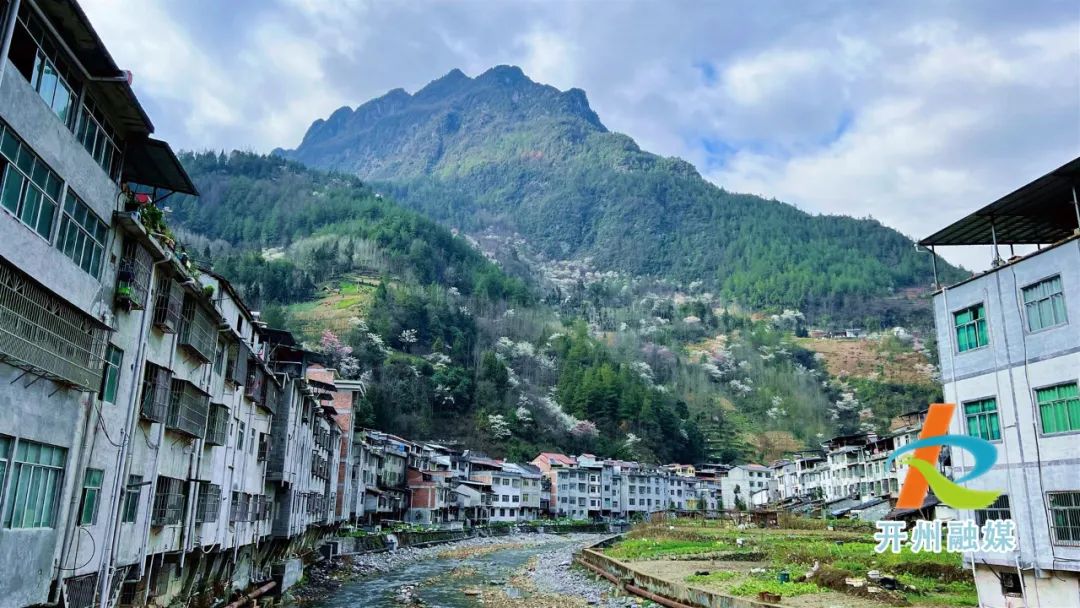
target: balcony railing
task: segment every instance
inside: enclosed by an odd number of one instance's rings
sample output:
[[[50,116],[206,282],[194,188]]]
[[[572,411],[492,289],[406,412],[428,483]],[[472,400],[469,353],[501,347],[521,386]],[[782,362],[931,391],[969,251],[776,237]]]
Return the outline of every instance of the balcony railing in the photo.
[[[213,359],[217,342],[217,333],[210,315],[191,296],[184,301],[181,328],[179,339],[179,345],[184,348],[193,356],[205,363],[209,362]]]
[[[165,423],[171,399],[171,371],[148,362],[145,369],[141,402],[141,416],[154,422]]]
[[[102,371],[102,357],[106,340],[105,333],[91,318],[30,280],[5,262],[0,259],[0,358],[12,365],[86,391],[94,391],[99,389]]]
[[[166,428],[200,438],[204,436],[208,415],[209,397],[189,382],[183,380],[173,379],[171,389],[172,393]]]
[[[135,309],[144,309],[147,304],[146,299],[151,278],[153,258],[149,251],[132,239],[125,240],[122,257],[120,261],[116,287],[116,302],[122,307],[128,310]]]
[[[180,328],[183,304],[183,288],[173,280],[163,276],[159,282],[155,305],[153,321],[155,326],[162,331],[168,333],[174,333]]]
[[[209,422],[205,439],[205,444],[210,445],[223,446],[227,444],[229,425],[229,411],[228,407],[222,404],[212,404]]]

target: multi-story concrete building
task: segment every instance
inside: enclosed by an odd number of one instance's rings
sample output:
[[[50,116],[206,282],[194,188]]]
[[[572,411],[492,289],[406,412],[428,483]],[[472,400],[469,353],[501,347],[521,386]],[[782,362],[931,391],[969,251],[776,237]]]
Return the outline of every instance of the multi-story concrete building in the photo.
[[[541,485],[542,475],[539,468],[532,464],[518,463],[505,463],[502,469],[517,473],[521,481],[519,510],[517,514],[518,521],[530,521],[540,518],[541,498]]]
[[[1012,553],[965,553],[965,562],[973,566],[981,604],[985,606],[1068,606],[1080,602],[1080,483],[1077,442],[1080,432],[1080,209],[1076,193],[1080,183],[1080,159],[1076,159],[920,241],[925,247],[987,245],[992,249],[992,268],[957,284],[937,289],[933,299],[945,400],[957,405],[949,432],[980,437],[998,446],[998,459],[991,471],[965,484],[969,487],[1004,491],[1001,497],[987,509],[959,514],[981,523],[996,518],[1016,521],[1018,550]],[[958,477],[973,468],[972,456],[961,450],[952,450],[952,472]],[[1037,245],[1039,249],[1025,255],[1012,255],[1015,245]]]

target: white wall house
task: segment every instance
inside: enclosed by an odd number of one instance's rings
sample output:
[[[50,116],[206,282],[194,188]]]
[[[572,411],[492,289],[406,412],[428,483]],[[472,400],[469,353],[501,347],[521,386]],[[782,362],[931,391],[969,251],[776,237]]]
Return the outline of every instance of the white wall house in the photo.
[[[959,513],[961,518],[1015,520],[1019,550],[1012,553],[965,553],[965,563],[973,563],[980,600],[985,607],[1064,606],[1080,604],[1080,448],[1080,393],[1080,209],[1076,205],[1076,189],[1080,184],[1080,159],[1075,160],[921,241],[926,246],[995,244],[993,269],[935,292],[934,307],[945,400],[957,404],[950,433],[979,436],[998,447],[998,460],[990,472],[965,484],[969,487],[1005,491],[998,501],[985,510]],[[955,477],[973,468],[972,456],[956,448],[950,455]],[[1038,251],[1004,260],[1006,247],[1016,244],[1041,245]]]

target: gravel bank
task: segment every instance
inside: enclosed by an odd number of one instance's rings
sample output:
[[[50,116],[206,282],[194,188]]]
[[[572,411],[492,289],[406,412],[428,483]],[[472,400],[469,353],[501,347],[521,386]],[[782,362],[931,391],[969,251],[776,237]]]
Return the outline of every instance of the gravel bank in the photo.
[[[324,561],[310,565],[306,570],[304,582],[288,591],[296,603],[306,603],[322,598],[331,593],[347,581],[388,572],[418,561],[429,559],[459,559],[474,554],[482,554],[504,548],[535,546],[547,544],[573,542],[573,547],[565,546],[558,550],[544,553],[561,556],[561,561],[569,563],[573,550],[597,539],[596,535],[574,534],[570,535],[521,534],[497,537],[475,538],[422,548],[406,547],[392,551],[359,555]],[[612,604],[612,606],[622,606],[625,604]]]
[[[536,593],[553,596],[565,596],[578,599],[588,605],[604,608],[625,608],[652,605],[652,603],[632,596],[616,595],[617,589],[605,580],[590,575],[582,568],[572,566],[572,553],[595,539],[595,538],[580,543],[575,548],[563,547],[539,553],[526,569],[525,575]]]

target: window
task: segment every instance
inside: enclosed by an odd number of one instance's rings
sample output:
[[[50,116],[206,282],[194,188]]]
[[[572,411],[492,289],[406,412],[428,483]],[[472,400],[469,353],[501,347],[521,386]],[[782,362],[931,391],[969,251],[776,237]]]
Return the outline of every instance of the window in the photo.
[[[984,509],[975,510],[976,523],[981,527],[986,521],[993,520],[1004,520],[1011,519],[1010,501],[1008,495],[1003,494],[997,498],[994,502]]]
[[[207,523],[216,522],[218,518],[221,496],[221,490],[220,486],[203,482],[200,486],[196,511],[196,522],[203,523]]]
[[[79,514],[79,525],[92,525],[96,523],[98,507],[103,479],[103,471],[99,469],[92,469],[88,468],[85,473],[84,478],[84,482]]]
[[[0,497],[2,495],[10,460],[10,450],[12,442],[12,438],[5,436],[0,436]]]
[[[1067,322],[1065,303],[1060,275],[1036,283],[1022,289],[1022,293],[1027,321],[1028,330],[1033,332],[1063,324]]]
[[[136,475],[129,475],[127,485],[124,492],[124,498],[122,516],[122,523],[134,523],[137,518],[138,510],[143,482],[142,476]]]
[[[54,526],[57,505],[62,487],[62,476],[66,455],[66,449],[21,439],[17,442],[11,466],[11,475],[4,512],[4,525],[8,528],[50,528]]]
[[[1001,591],[1003,595],[1014,596],[1022,596],[1023,590],[1019,575],[1015,572],[1006,572],[998,573],[1000,580]]]
[[[1048,494],[1051,516],[1051,525],[1055,544],[1066,545],[1080,545],[1080,491],[1070,491],[1068,492],[1054,492]]]
[[[983,347],[989,343],[985,314],[984,304],[980,303],[974,306],[958,311],[954,313],[954,322],[957,340],[957,346],[959,353]]]
[[[23,223],[47,240],[50,240],[61,191],[61,182],[58,176],[23,143],[6,124],[0,123],[3,132],[0,136],[0,169],[2,180],[0,187],[0,204]]]
[[[968,402],[963,404],[966,419],[968,435],[981,438],[990,441],[1001,440],[1000,428],[996,402],[993,398]]]
[[[113,345],[109,344],[107,348],[104,364],[104,371],[99,396],[101,400],[110,403],[115,403],[123,357],[123,351]]]
[[[64,124],[70,127],[74,122],[77,95],[74,75],[63,56],[62,51],[27,5],[21,5],[18,17],[19,25],[12,40],[11,60],[33,88]]]
[[[238,432],[237,437],[236,450],[242,452],[243,450],[244,439],[245,431],[245,424],[241,421],[238,425]]]
[[[120,155],[117,135],[94,102],[87,96],[80,112],[80,121],[77,128],[76,137],[83,145],[86,150],[114,181],[119,175],[121,155]]]
[[[159,527],[179,524],[182,520],[186,498],[186,483],[180,479],[159,476],[155,492],[151,524]]]
[[[1038,403],[1042,432],[1047,434],[1080,430],[1080,393],[1076,382],[1036,390],[1036,399]]]
[[[59,231],[56,241],[56,246],[86,272],[95,278],[98,278],[104,256],[107,237],[107,227],[89,207],[70,190],[67,190]]]

